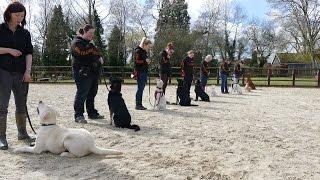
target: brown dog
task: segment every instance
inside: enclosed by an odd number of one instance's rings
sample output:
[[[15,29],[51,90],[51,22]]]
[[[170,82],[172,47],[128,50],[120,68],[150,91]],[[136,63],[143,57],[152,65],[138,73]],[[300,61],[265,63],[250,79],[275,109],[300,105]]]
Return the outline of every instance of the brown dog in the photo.
[[[251,90],[255,90],[256,89],[254,84],[251,79],[251,76],[248,72],[246,75],[246,86],[249,86]]]

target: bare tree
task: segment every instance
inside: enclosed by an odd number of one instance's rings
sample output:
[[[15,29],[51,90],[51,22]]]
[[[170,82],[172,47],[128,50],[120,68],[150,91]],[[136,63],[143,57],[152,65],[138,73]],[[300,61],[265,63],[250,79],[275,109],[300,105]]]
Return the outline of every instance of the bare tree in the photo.
[[[273,16],[280,22],[282,26],[291,28],[288,28],[288,33],[291,35],[298,45],[296,49],[301,51],[301,46],[303,50],[303,53],[310,54],[312,58],[312,63],[313,67],[316,67],[317,63],[315,58],[316,54],[316,46],[320,39],[320,25],[319,27],[320,21],[320,0],[268,0],[272,7],[276,9],[280,12]]]

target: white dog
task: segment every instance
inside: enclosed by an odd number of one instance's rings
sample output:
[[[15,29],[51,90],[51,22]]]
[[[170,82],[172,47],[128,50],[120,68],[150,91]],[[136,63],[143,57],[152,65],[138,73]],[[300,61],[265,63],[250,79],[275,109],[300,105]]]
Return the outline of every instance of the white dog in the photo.
[[[163,84],[164,84],[162,80],[161,79],[157,79],[157,84],[156,89],[154,95],[155,96],[154,109],[159,110],[165,110],[166,108],[166,100],[163,90]]]
[[[239,83],[239,79],[235,77],[233,77],[232,80],[233,81],[231,87],[231,93],[233,93],[241,95],[242,93],[241,87],[240,87]]]
[[[93,136],[87,130],[83,129],[69,129],[61,127],[56,124],[56,117],[58,113],[53,109],[49,107],[40,101],[38,107],[38,113],[40,117],[41,126],[38,133],[34,147],[21,147],[14,150],[15,153],[21,153],[26,152],[40,154],[40,153],[48,151],[55,154],[59,154],[65,157],[82,157],[92,153],[100,155],[120,155],[124,153],[114,150],[108,149],[104,149],[96,147],[95,145]]]
[[[211,85],[210,88],[210,95],[211,97],[215,97],[217,94],[215,89],[215,85]]]

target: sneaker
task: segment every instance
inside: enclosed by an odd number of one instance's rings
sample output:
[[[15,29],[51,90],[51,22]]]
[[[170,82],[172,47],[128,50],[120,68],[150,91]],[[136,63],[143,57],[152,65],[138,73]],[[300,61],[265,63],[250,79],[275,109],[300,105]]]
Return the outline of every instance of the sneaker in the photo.
[[[8,145],[7,141],[5,137],[0,137],[0,150],[7,150],[8,149]]]
[[[80,116],[75,118],[75,122],[79,123],[86,124],[87,122],[83,116]]]
[[[136,106],[135,109],[138,110],[147,110],[147,108],[145,108],[145,107],[141,105],[142,106]]]
[[[95,114],[97,115],[88,116],[89,119],[104,119],[104,116],[99,114]]]

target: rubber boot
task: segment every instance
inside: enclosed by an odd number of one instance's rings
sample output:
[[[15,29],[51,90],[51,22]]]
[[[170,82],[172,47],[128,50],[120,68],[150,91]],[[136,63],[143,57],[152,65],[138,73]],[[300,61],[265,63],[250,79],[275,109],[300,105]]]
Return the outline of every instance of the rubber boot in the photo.
[[[29,143],[35,140],[33,139],[35,138],[31,138],[28,134],[26,130],[26,114],[16,114],[16,123],[18,131],[18,140],[24,140]]]
[[[0,116],[0,150],[7,150],[8,148],[8,144],[6,138],[6,132],[7,126],[6,128],[7,122],[7,117],[5,116]]]

